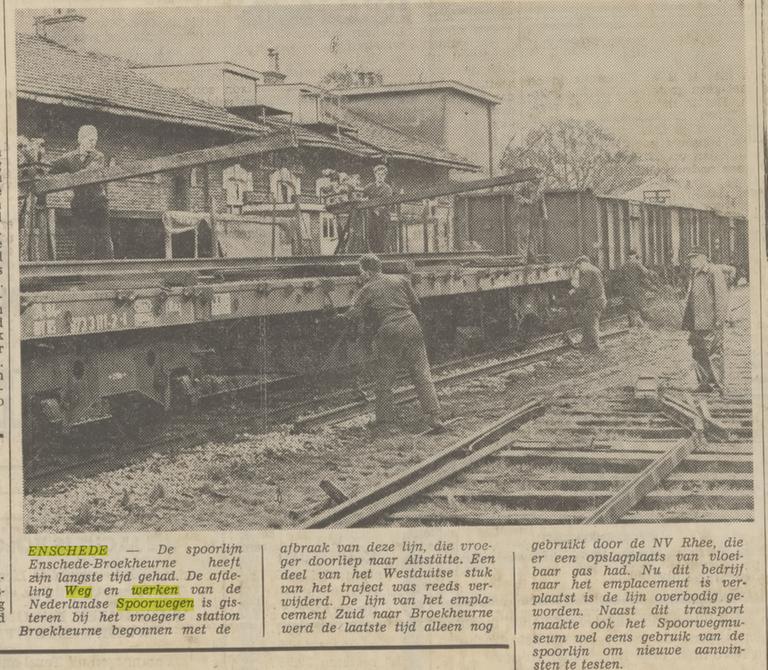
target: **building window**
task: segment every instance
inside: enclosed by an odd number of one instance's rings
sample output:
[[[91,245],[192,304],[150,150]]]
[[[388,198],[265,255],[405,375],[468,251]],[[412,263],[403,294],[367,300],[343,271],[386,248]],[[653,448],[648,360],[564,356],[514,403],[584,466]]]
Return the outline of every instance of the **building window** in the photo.
[[[223,180],[223,184],[226,194],[226,203],[229,208],[240,208],[244,203],[245,193],[253,190],[253,178],[251,173],[243,168],[240,164],[236,164],[224,169],[222,174]]]
[[[322,217],[322,233],[323,239],[335,239],[337,238],[335,217],[326,215]]]
[[[275,200],[278,204],[291,203],[295,202],[301,191],[301,181],[299,177],[294,175],[288,168],[283,167],[277,170],[270,175],[270,190]]]

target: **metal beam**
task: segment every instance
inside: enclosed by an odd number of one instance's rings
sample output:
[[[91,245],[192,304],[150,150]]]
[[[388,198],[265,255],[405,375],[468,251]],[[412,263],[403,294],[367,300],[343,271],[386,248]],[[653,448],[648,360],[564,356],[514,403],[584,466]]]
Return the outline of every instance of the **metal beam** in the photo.
[[[624,486],[582,522],[587,525],[596,524],[617,523],[663,482],[671,472],[677,468],[694,450],[701,446],[703,438],[701,433],[694,433],[691,437],[687,438],[676,444],[657,459],[649,464],[631,481]]]
[[[75,277],[152,274],[162,274],[180,272],[195,272],[210,273],[276,267],[308,266],[319,267],[356,266],[360,254],[342,254],[331,256],[289,256],[273,258],[267,257],[188,258],[170,259],[124,259],[102,260],[46,261],[22,263],[20,267],[21,279],[45,279],[57,277]],[[410,263],[419,266],[427,264],[468,264],[488,258],[488,252],[469,251],[465,252],[445,252],[429,254],[381,254],[385,267]]]
[[[692,403],[662,396],[658,403],[664,413],[670,412],[675,419],[691,426],[691,436],[675,444],[647,466],[631,481],[625,485],[583,521],[584,525],[612,523],[617,523],[663,482],[680,464],[696,450],[706,445],[701,417]]]
[[[85,185],[106,183],[214,163],[247,156],[252,156],[298,146],[294,133],[281,131],[243,142],[180,153],[131,163],[127,165],[95,170],[85,170],[75,173],[48,176],[33,183],[31,189],[34,194],[41,194],[62,191]]]
[[[499,177],[461,182],[452,182],[446,185],[412,192],[387,198],[380,198],[363,201],[343,203],[332,207],[336,211],[356,210],[360,211],[383,207],[389,207],[404,203],[413,202],[497,187],[539,180],[539,172],[534,168],[526,168]]]
[[[489,426],[421,463],[401,473],[377,487],[307,520],[302,528],[351,527],[383,512],[429,487],[442,481],[499,450],[510,446],[514,442],[509,433],[523,423],[542,414],[545,408],[541,400],[536,399],[528,402]]]

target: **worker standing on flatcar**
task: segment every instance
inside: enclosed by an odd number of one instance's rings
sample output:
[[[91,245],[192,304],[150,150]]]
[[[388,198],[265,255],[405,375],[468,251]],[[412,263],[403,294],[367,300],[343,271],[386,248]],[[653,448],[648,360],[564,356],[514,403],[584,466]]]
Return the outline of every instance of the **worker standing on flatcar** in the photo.
[[[393,390],[399,367],[404,364],[410,375],[424,413],[431,427],[437,432],[445,429],[440,417],[441,411],[429,365],[423,332],[415,313],[420,304],[407,276],[383,275],[381,258],[373,254],[366,254],[359,259],[360,273],[365,283],[354,299],[351,308],[341,317],[354,321],[370,320],[374,333],[374,357],[376,426],[392,423],[396,418]]]
[[[636,250],[632,249],[628,252],[626,263],[622,266],[620,286],[625,305],[628,311],[629,328],[644,327],[649,318],[645,308],[645,291],[654,288],[657,283],[657,275],[643,265]]]
[[[573,283],[574,287],[569,291],[580,310],[582,337],[581,348],[586,351],[596,351],[601,349],[599,323],[600,317],[607,305],[603,276],[599,268],[592,264],[587,256],[577,258],[574,265],[576,272]]]
[[[382,253],[387,251],[389,232],[391,222],[389,208],[383,207],[369,211],[368,216],[367,238],[368,250],[373,253]],[[392,197],[394,192],[392,186],[387,182],[388,170],[385,164],[379,164],[374,167],[374,182],[367,185],[364,189],[365,196],[369,199],[387,198]]]
[[[700,247],[694,247],[689,254],[691,274],[682,325],[683,329],[689,331],[689,338],[699,391],[704,392],[718,391],[722,393],[724,373],[724,328],[729,315],[728,291],[724,274],[718,266],[709,262],[706,250]]]
[[[108,200],[104,184],[92,184],[75,188],[71,204],[72,222],[74,233],[77,259],[89,260],[94,259],[110,259],[114,257],[113,244],[109,216]],[[52,163],[50,172],[54,174],[61,173],[73,173],[107,167],[104,154],[97,150],[98,132],[94,126],[86,125],[79,128],[78,136],[78,149],[66,154]]]

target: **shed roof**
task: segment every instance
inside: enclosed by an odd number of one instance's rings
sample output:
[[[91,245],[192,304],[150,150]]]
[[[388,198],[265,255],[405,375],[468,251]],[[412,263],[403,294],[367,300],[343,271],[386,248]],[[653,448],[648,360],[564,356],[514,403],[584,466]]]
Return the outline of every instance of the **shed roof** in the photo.
[[[185,125],[215,129],[250,136],[259,135],[269,131],[265,126],[242,118],[178,91],[157,84],[129,67],[122,60],[98,53],[76,51],[34,35],[16,33],[16,70],[17,94],[19,98],[31,99],[50,104],[62,104]]]
[[[353,128],[357,131],[354,138],[365,144],[377,148],[382,153],[398,158],[423,161],[469,171],[479,171],[481,167],[466,158],[405,134],[400,131],[372,120],[357,112],[336,104],[325,104],[324,109],[324,114],[336,122]]]

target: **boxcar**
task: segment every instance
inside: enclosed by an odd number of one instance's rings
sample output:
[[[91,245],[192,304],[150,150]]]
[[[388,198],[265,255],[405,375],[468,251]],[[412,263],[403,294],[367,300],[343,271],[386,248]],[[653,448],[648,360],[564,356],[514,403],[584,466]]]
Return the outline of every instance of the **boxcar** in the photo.
[[[478,193],[457,197],[455,207],[455,240],[466,244],[473,243],[495,252],[568,264],[580,255],[587,255],[609,276],[624,263],[630,249],[636,250],[644,264],[673,281],[685,270],[688,251],[694,246],[705,246],[712,262],[735,266],[738,278],[749,276],[748,225],[745,217],[707,209],[633,201],[598,195],[588,190],[545,191],[535,203],[522,202],[511,192]]]

